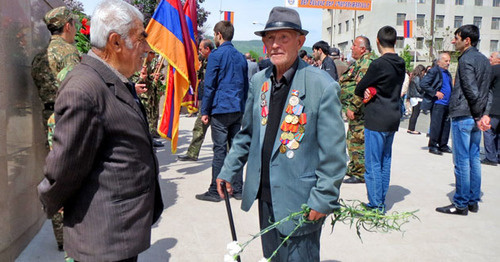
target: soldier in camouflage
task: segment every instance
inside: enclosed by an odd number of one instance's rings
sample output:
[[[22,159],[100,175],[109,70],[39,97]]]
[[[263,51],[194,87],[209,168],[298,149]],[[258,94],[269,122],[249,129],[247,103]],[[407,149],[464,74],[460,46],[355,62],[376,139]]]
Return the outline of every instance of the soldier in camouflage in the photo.
[[[365,170],[364,161],[364,105],[361,98],[353,94],[357,84],[365,74],[370,64],[376,57],[372,52],[369,39],[363,36],[358,36],[354,41],[351,48],[352,52],[352,56],[355,60],[340,77],[339,82],[341,86],[341,93],[340,98],[344,112],[348,119],[348,128],[346,141],[349,157],[350,158],[346,174],[349,178],[345,179],[343,183],[364,183],[364,174]]]
[[[192,140],[188,148],[186,155],[179,155],[178,158],[181,161],[197,161],[201,147],[205,137],[206,132],[208,128],[209,124],[204,124],[201,120],[201,113],[199,113],[194,125],[193,131],[193,135]],[[198,78],[200,82],[198,86],[198,94],[199,108],[201,108],[201,100],[203,96],[204,77],[208,58],[209,55],[214,48],[214,45],[210,39],[205,39],[200,42],[199,48],[199,52],[202,58],[201,61],[201,66],[198,72]]]
[[[55,126],[55,121],[53,117],[54,105],[60,83],[65,76],[74,66],[80,62],[80,57],[77,48],[73,45],[76,33],[75,21],[79,18],[72,14],[68,8],[62,6],[51,10],[45,14],[44,21],[52,36],[48,48],[35,56],[32,65],[32,76],[39,92],[43,107],[43,117],[45,128],[48,132],[48,144],[51,146],[53,130]],[[59,250],[63,251],[63,212],[62,210],[52,218],[53,229]]]

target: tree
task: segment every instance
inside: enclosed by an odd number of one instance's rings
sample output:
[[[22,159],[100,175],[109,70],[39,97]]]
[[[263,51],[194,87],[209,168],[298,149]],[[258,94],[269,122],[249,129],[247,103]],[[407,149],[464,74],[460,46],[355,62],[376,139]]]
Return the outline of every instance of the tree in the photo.
[[[410,46],[407,44],[401,53],[399,54],[401,58],[403,58],[405,62],[405,66],[406,70],[411,72],[413,69],[412,63],[413,57],[410,52]]]
[[[64,0],[65,5],[69,8],[68,9],[74,13],[83,13],[84,10],[83,5],[80,1],[76,0]]]

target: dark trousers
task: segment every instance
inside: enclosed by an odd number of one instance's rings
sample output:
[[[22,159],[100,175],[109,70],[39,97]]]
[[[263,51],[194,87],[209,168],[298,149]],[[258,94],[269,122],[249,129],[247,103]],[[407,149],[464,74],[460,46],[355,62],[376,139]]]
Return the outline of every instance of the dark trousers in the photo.
[[[242,113],[238,112],[237,113],[219,114],[211,116],[211,123],[210,121],[212,132],[213,150],[212,173],[212,180],[208,191],[213,194],[218,194],[217,192],[216,179],[220,172],[227,154],[232,145],[232,141],[237,132],[240,130],[241,126]],[[242,170],[231,182],[235,194],[236,193],[241,193],[242,187]]]
[[[308,234],[294,237],[290,237],[288,241],[281,247],[276,255],[272,260],[274,262],[305,262],[303,261],[312,262],[320,261],[320,241],[321,229]],[[281,234],[277,229],[274,229],[261,236],[261,240],[264,258],[269,258],[286,236]],[[266,228],[270,225],[270,221],[275,222],[272,204],[265,201],[259,200],[259,216],[260,228],[261,230]]]
[[[490,116],[491,120],[490,122],[491,126],[491,129],[484,131],[484,137],[485,157],[486,159],[492,162],[498,162],[499,160],[500,146],[499,131],[500,125],[499,127],[500,117],[499,115],[492,115]]]
[[[420,110],[421,102],[418,102],[418,104],[412,107],[412,113],[409,121],[409,125],[408,130],[413,131],[415,131],[415,127],[416,125],[417,119],[420,113]]]
[[[122,260],[118,261],[115,262],[137,262],[138,260],[138,256],[135,256],[133,257]],[[78,261],[74,260],[76,261],[74,262],[80,262]]]
[[[431,120],[430,127],[429,142],[428,146],[431,148],[442,148],[447,146],[449,138],[450,129],[449,106],[445,105],[438,104],[434,104],[431,113]]]

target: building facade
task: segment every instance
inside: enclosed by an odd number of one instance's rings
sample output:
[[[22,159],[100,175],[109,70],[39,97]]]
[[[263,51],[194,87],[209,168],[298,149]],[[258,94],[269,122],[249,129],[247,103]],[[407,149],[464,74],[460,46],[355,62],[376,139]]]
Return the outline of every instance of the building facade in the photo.
[[[356,35],[364,35],[370,39],[375,50],[376,34],[381,27],[387,25],[395,27],[398,33],[398,38],[395,51],[401,52],[408,44],[412,53],[416,50],[418,61],[430,61],[430,44],[433,37],[433,55],[436,56],[440,52],[454,50],[451,40],[453,39],[455,30],[462,25],[469,24],[476,24],[480,29],[480,42],[478,46],[479,51],[488,56],[492,52],[500,50],[500,0],[377,0],[372,0],[372,11],[334,10],[323,10],[322,39],[337,47],[350,59],[350,48]],[[403,20],[413,20],[413,38],[403,38]],[[434,36],[431,35],[431,9],[433,1],[435,2]]]
[[[1,0],[0,5],[0,27],[2,31],[0,38],[0,99],[0,261],[12,262],[29,243],[39,230],[46,219],[37,196],[36,186],[43,179],[43,167],[48,150],[45,148],[46,136],[42,121],[42,105],[31,76],[31,63],[34,56],[49,44],[50,34],[42,20],[45,13],[51,9],[64,4],[62,0],[29,0],[7,1]],[[56,245],[54,240],[54,250]]]

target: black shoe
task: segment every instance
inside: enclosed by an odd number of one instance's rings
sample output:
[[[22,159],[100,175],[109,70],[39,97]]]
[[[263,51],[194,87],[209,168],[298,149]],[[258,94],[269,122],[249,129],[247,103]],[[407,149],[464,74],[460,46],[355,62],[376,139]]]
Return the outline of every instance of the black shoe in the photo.
[[[489,165],[494,166],[495,166],[499,165],[495,162],[491,161],[487,159],[483,159],[482,161],[481,159],[481,164]]]
[[[429,149],[429,153],[437,155],[442,155],[443,153],[438,149],[434,147],[430,147]]]
[[[475,204],[470,204],[468,205],[468,209],[470,212],[477,213],[479,208],[478,203],[473,203]]]
[[[153,147],[164,147],[163,143],[153,140]]]
[[[440,147],[439,150],[440,152],[447,153],[452,153],[452,149],[448,146],[442,146],[444,147]]]
[[[64,250],[63,244],[58,244],[58,250],[59,252],[63,252]]]
[[[355,176],[351,176],[350,178],[343,180],[343,184],[344,183],[352,184],[365,183],[364,179],[359,178]]]
[[[196,197],[196,199],[204,201],[218,202],[222,201],[222,199],[218,194],[214,194],[207,191],[208,192],[206,192],[202,194],[198,194],[194,197]]]
[[[466,216],[468,214],[468,210],[467,208],[461,209],[458,208],[453,204],[450,205],[436,208],[436,211],[441,213],[458,215],[462,215]]]
[[[232,197],[237,200],[242,200],[242,193],[240,192],[236,193],[233,193]]]
[[[196,161],[199,159],[190,156],[188,155],[179,155],[177,158],[178,160],[183,161]]]

